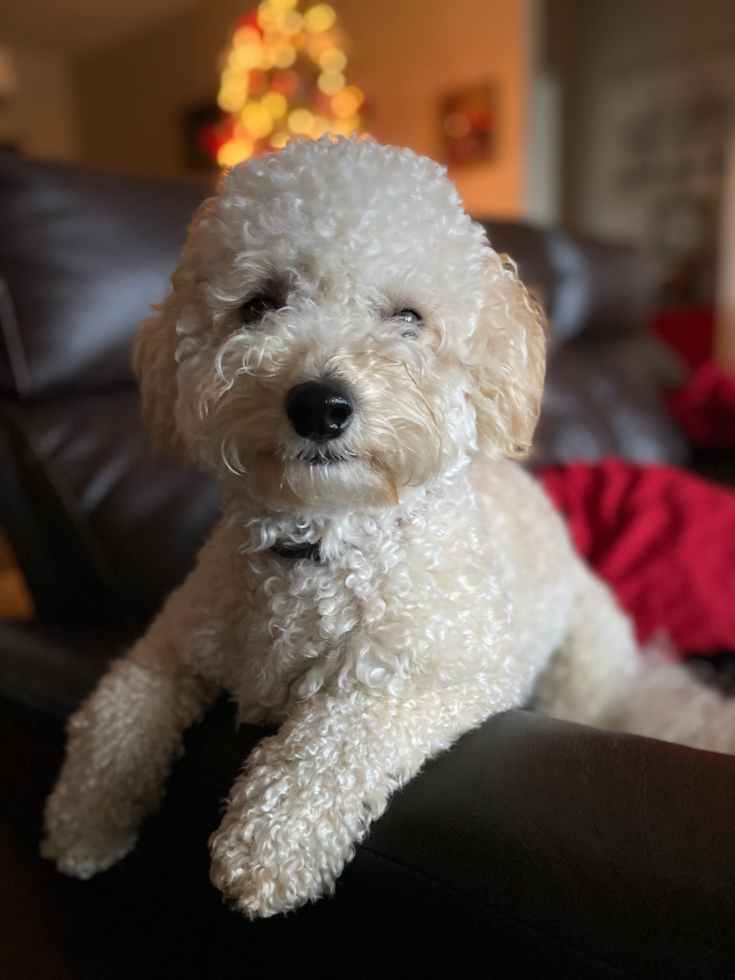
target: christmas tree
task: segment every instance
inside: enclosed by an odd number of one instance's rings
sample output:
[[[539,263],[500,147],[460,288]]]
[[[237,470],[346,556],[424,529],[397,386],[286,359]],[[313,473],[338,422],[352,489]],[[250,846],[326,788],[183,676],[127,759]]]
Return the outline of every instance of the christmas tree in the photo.
[[[209,154],[224,168],[253,156],[279,149],[296,136],[317,139],[327,133],[348,136],[361,131],[364,94],[357,86],[348,84],[345,75],[347,60],[344,37],[336,23],[336,13],[330,5],[319,3],[300,13],[297,0],[264,0],[258,7],[241,18],[234,26],[229,47],[223,58],[218,104],[222,114],[220,122],[202,132],[202,143]]]

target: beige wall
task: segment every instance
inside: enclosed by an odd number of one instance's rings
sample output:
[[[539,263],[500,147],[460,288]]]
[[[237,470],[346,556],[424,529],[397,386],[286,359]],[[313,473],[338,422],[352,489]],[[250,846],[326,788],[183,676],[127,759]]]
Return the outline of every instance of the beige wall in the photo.
[[[339,7],[354,43],[354,66],[375,107],[371,129],[381,141],[402,144],[433,157],[441,151],[438,117],[442,95],[486,79],[498,80],[500,96],[500,153],[493,165],[462,169],[453,176],[469,210],[476,214],[518,216],[525,211],[525,161],[529,55],[528,3],[524,0],[426,0],[421,4],[405,0],[372,0],[343,0]]]
[[[488,79],[497,81],[500,89],[500,154],[494,163],[454,175],[468,208],[478,215],[520,216],[525,208],[526,107],[529,60],[529,0],[406,0],[333,0],[342,23],[351,38],[353,50],[347,76],[364,87],[372,103],[371,131],[382,141],[403,144],[435,157],[439,149],[438,112],[439,99],[448,91]],[[251,4],[228,0],[211,0],[127,42],[76,59],[75,76],[82,159],[94,165],[168,175],[182,173],[181,114],[185,108],[214,96],[217,86],[216,57],[225,43],[232,20]]]
[[[17,80],[17,90],[4,102],[0,103],[0,143],[13,146],[28,156],[44,159],[71,160],[76,158],[78,149],[77,132],[70,59],[61,53],[15,44],[6,48]]]

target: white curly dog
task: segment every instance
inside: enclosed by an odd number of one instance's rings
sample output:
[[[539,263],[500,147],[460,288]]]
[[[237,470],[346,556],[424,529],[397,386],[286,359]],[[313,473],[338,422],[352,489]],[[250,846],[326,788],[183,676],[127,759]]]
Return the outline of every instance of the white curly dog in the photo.
[[[109,672],[70,723],[67,759],[47,806],[44,852],[62,871],[83,878],[106,869],[133,848],[141,820],[157,806],[184,732],[224,690],[238,701],[240,722],[279,724],[280,730],[256,747],[231,791],[224,820],[211,839],[213,884],[250,917],[281,913],[327,893],[393,792],[418,772],[424,761],[497,712],[529,703],[556,717],[729,751],[735,747],[733,708],[678,667],[642,661],[629,624],[606,588],[574,554],[564,526],[533,479],[506,458],[528,452],[540,404],[544,366],[543,322],[511,265],[492,250],[440,167],[408,150],[324,137],[236,166],[197,213],[167,300],[142,327],[135,352],[147,422],[159,445],[217,477],[223,487],[223,517],[184,584],[173,593],[145,636]]]

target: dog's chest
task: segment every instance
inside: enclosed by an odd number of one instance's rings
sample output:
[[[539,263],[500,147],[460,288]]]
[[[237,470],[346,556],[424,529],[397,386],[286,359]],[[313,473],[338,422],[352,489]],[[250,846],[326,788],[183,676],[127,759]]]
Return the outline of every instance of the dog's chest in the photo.
[[[323,653],[340,647],[364,622],[372,601],[387,588],[386,575],[369,574],[363,579],[352,569],[303,560],[266,559],[269,573],[262,580],[257,611],[249,630],[252,642],[267,645],[269,659],[287,670],[301,661],[306,662]]]
[[[403,613],[399,595],[406,588],[398,559],[374,563],[355,551],[345,562],[324,564],[303,559],[294,561],[267,554],[256,558],[254,600],[240,626],[240,645],[245,655],[235,665],[231,686],[237,690],[243,720],[276,720],[292,701],[310,696],[340,674],[354,673],[356,680],[361,670],[369,668],[376,630],[385,625],[387,614],[399,620]]]
[[[465,526],[463,536],[454,528],[433,528],[429,531],[386,534],[368,542],[368,547],[347,549],[339,560],[327,563],[285,559],[267,552],[254,557],[252,601],[238,628],[238,655],[233,661],[228,686],[238,699],[242,721],[280,721],[292,705],[311,697],[323,688],[346,690],[356,686],[398,692],[409,678],[414,685],[423,677],[441,677],[452,684],[452,672],[462,672],[491,646],[507,615],[498,605],[497,580],[485,561],[478,561]]]

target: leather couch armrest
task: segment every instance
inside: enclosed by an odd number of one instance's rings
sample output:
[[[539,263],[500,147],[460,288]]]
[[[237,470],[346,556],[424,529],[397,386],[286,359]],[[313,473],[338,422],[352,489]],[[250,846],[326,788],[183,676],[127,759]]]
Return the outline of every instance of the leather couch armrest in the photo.
[[[203,843],[220,821],[220,802],[262,729],[244,727],[233,737],[231,707],[221,704],[187,739],[187,756],[176,770],[163,809],[151,820],[129,865],[159,894],[152,907],[179,910],[175,955],[219,977],[237,976],[236,965],[247,960],[256,975],[359,979],[378,976],[584,980],[616,977],[731,978],[735,954],[735,759],[636,737],[608,733],[515,710],[491,720],[433,761],[395,797],[337,884],[336,894],[292,915],[249,924],[223,907],[207,880],[208,856]],[[207,954],[201,953],[201,927],[194,926],[193,910],[207,922]]]
[[[234,708],[223,702],[187,734],[185,758],[175,767],[162,808],[145,823],[137,848],[123,863],[86,883],[66,879],[45,868],[63,925],[65,947],[74,950],[74,975],[105,976],[114,962],[114,977],[158,976],[240,978],[245,975],[306,980],[372,980],[376,977],[447,978],[454,980],[614,980],[621,977],[732,980],[735,957],[735,759],[646,739],[603,732],[518,711],[493,718],[429,764],[394,799],[338,882],[335,894],[291,915],[250,923],[226,908],[209,882],[206,840],[221,819],[221,802],[253,745],[269,731],[245,725],[234,733]],[[1,748],[16,757],[22,748],[18,734]],[[24,765],[36,768],[26,752]]]
[[[473,904],[635,977],[732,977],[735,952],[735,758],[628,735],[604,732],[515,710],[494,719],[461,740],[452,751],[429,763],[421,777],[400,793],[366,844],[367,849],[418,871],[444,887],[461,891]]]

